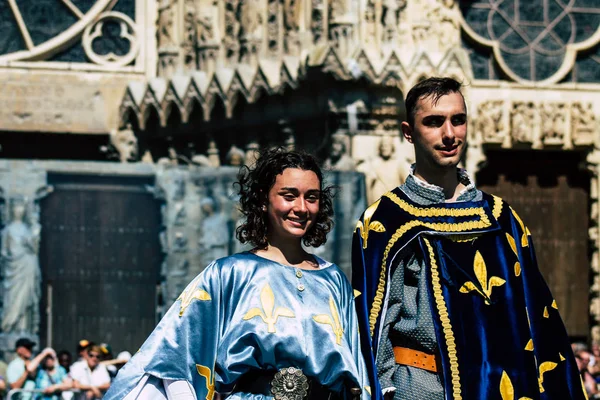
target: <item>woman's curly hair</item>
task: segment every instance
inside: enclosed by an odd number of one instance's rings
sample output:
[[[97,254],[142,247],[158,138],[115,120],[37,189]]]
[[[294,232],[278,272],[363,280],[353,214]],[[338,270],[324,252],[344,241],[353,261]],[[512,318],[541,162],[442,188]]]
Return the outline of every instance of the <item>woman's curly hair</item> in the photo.
[[[307,171],[312,171],[317,175],[320,185],[319,211],[315,222],[302,239],[305,246],[317,247],[327,242],[326,236],[333,226],[333,206],[332,202],[333,194],[333,186],[324,187],[323,176],[320,168],[315,158],[310,154],[300,151],[290,151],[279,148],[263,152],[256,162],[253,168],[242,167],[238,176],[238,181],[234,184],[239,187],[240,203],[240,209],[246,218],[245,222],[236,229],[236,236],[241,243],[250,243],[260,249],[264,249],[268,246],[267,238],[268,222],[266,214],[263,210],[263,206],[268,204],[268,195],[275,182],[278,175],[288,168],[296,168]]]

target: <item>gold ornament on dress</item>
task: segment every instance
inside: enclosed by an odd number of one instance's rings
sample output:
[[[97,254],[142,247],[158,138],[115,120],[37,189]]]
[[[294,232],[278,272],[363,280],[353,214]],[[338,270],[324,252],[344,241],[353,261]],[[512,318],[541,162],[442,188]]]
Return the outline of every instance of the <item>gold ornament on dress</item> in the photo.
[[[313,316],[314,321],[318,323],[323,324],[330,325],[336,337],[336,344],[341,345],[344,330],[341,325],[338,311],[332,296],[330,297],[329,304],[331,315],[323,314]]]
[[[193,300],[204,301],[210,301],[211,297],[209,293],[204,290],[198,288],[197,286],[199,282],[201,277],[199,276],[194,279],[194,280],[182,293],[177,300],[181,300],[179,316],[183,316],[184,312]]]
[[[291,310],[283,307],[277,307],[275,310],[275,298],[272,290],[268,282],[261,291],[260,299],[262,310],[258,308],[252,308],[244,315],[243,320],[249,320],[258,316],[267,324],[269,333],[276,333],[275,325],[279,317],[283,317],[294,318],[295,316]]]
[[[206,379],[206,383],[207,393],[205,400],[212,400],[214,396],[215,392],[214,377],[211,370],[207,367],[202,365],[196,364],[196,368],[198,373]]]

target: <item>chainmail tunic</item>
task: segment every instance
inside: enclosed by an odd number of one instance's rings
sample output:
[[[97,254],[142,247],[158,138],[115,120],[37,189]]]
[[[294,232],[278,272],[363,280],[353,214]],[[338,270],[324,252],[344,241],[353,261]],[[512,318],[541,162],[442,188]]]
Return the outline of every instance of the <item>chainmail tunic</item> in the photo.
[[[391,269],[391,281],[386,314],[376,361],[381,385],[384,393],[395,389],[394,400],[444,400],[444,392],[441,375],[418,368],[396,364],[393,351],[395,345],[436,354],[438,349],[427,286],[427,270],[418,243],[414,241],[404,249]],[[411,173],[400,189],[415,203],[425,206],[445,202],[445,197],[441,188],[422,181]],[[456,201],[481,201],[482,193],[476,189],[470,178],[464,170],[459,170],[459,181],[467,187],[460,194]]]

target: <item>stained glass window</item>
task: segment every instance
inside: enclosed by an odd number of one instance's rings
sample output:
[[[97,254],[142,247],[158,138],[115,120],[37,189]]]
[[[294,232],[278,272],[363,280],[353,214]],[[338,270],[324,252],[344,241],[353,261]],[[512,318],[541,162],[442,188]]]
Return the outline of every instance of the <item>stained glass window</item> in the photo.
[[[544,80],[554,75],[561,67],[565,61],[566,45],[579,43],[591,37],[600,28],[600,2],[596,0],[508,0],[502,1],[488,0],[460,1],[460,6],[466,22],[479,38],[497,43],[499,48],[499,56],[501,60],[496,60],[490,46],[482,46],[477,39],[465,34],[464,45],[469,49],[476,77],[483,79],[499,79],[496,68],[499,61],[504,62],[510,71],[522,79],[534,81]],[[597,71],[600,59],[596,50],[596,54],[580,55],[577,60],[576,70],[572,75],[573,79],[598,82],[598,72],[586,70],[593,67]]]

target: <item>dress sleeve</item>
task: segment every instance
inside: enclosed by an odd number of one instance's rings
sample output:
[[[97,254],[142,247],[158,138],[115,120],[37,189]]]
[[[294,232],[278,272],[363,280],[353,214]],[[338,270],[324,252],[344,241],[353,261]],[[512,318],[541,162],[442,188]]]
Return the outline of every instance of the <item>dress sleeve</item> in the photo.
[[[198,399],[212,399],[214,392],[216,353],[224,323],[223,319],[220,269],[216,262],[213,262],[187,286],[140,349],[120,371],[104,399],[109,400],[123,399],[136,388],[142,390],[148,384],[157,387],[155,378],[164,381],[186,381],[191,385]],[[140,387],[141,382],[145,377],[146,383]],[[148,386],[147,390],[154,390]]]

